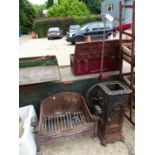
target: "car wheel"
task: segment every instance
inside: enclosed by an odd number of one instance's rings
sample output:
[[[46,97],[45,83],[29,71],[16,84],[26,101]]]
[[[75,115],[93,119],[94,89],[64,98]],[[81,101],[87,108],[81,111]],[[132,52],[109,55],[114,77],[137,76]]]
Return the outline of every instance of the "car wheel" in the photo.
[[[75,43],[84,41],[84,37],[78,36],[80,37],[76,37],[75,39]]]
[[[76,44],[74,43],[76,42],[71,42],[72,45]]]

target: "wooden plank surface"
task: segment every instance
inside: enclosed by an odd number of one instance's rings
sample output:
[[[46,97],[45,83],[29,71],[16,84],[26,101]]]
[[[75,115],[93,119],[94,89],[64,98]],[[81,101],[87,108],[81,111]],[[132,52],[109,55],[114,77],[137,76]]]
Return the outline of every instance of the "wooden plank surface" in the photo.
[[[58,66],[39,66],[37,67],[32,67],[20,68],[19,71],[19,85],[35,84],[38,83],[53,81],[57,81],[61,80],[60,75],[59,69]]]

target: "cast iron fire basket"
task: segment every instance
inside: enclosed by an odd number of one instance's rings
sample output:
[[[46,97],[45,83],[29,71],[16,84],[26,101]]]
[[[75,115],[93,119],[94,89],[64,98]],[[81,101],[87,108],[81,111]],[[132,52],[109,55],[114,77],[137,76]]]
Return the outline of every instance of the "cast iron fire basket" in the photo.
[[[88,91],[86,96],[86,100],[90,108],[92,113],[96,114],[99,118],[98,129],[98,135],[101,141],[102,146],[103,145],[107,145],[105,144],[109,143],[117,141],[124,141],[124,138],[122,134],[123,121],[124,117],[125,108],[129,100],[130,95],[132,91],[127,87],[123,84],[117,81],[108,81],[110,82],[105,82],[97,84],[91,87]]]
[[[97,122],[92,116],[86,104],[84,99],[81,95],[77,93],[67,92],[62,92],[64,93],[60,93],[53,95],[52,95],[42,100],[40,110],[39,133],[38,131],[38,142],[39,146],[51,143],[55,143],[59,141],[62,141],[66,139],[73,138],[77,137],[81,135],[91,135],[96,136],[97,130]]]

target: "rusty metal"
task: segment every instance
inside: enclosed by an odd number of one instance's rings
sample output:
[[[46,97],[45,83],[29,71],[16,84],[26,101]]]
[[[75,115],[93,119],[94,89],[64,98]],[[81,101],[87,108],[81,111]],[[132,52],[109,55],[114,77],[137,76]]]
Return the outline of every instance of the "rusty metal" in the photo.
[[[45,118],[43,123],[41,127],[41,132],[45,132],[43,133],[50,132],[55,132],[64,130],[73,129],[71,128],[75,127],[88,123],[84,116],[83,112],[81,111],[82,112],[78,112],[72,113],[68,112],[64,114],[56,116],[48,116]]]
[[[38,143],[38,147],[49,143],[56,143],[63,140],[70,138],[74,138],[83,135],[91,135],[96,136],[96,124],[97,119],[94,119],[89,111],[84,99],[81,95],[77,93],[67,92],[62,92],[64,93],[60,93],[53,95],[49,96],[42,100],[40,108],[40,114],[39,129],[37,139]]]
[[[108,82],[104,82],[96,84],[89,88],[86,95],[86,100],[89,107],[92,113],[97,115],[99,119],[98,126],[98,135],[102,145],[106,145],[108,143],[112,143],[118,141],[123,141],[124,139],[122,134],[123,122],[125,110],[125,108],[129,100],[132,91],[127,87],[118,81],[110,81]]]

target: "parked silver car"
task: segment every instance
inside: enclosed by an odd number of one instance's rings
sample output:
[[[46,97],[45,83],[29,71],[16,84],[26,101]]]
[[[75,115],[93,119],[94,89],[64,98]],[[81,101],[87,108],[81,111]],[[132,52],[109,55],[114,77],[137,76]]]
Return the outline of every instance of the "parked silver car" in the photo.
[[[63,31],[59,29],[61,28],[58,27],[53,27],[49,28],[47,33],[47,37],[49,40],[55,38],[62,38],[63,36]]]

